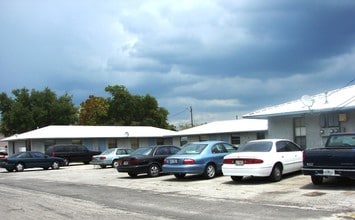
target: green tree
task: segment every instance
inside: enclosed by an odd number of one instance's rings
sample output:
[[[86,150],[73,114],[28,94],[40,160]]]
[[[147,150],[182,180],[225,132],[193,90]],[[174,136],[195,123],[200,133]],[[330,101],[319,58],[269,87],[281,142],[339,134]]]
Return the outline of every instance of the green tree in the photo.
[[[90,95],[88,99],[80,104],[79,117],[79,124],[84,125],[98,125],[105,124],[106,122],[109,108],[109,104],[107,100],[101,97],[96,97],[92,95]]]
[[[108,117],[108,124],[131,126],[129,125],[144,126],[152,126],[161,128],[170,129],[174,127],[167,123],[167,119],[168,111],[164,108],[158,106],[158,102],[153,96],[149,95],[142,96],[138,95],[134,95],[130,94],[128,90],[124,86],[120,85],[113,86],[107,86],[104,90],[112,95],[107,99],[109,104]]]
[[[72,97],[67,94],[59,97],[47,87],[42,91],[31,90],[31,93],[28,89],[24,88],[22,89],[16,89],[12,91],[14,98],[10,98],[6,93],[0,93],[1,128],[0,126],[0,131],[6,136],[12,135],[18,133],[22,133],[36,128],[54,124],[60,125],[73,124],[77,122],[77,116],[76,114],[77,110],[72,101]]]

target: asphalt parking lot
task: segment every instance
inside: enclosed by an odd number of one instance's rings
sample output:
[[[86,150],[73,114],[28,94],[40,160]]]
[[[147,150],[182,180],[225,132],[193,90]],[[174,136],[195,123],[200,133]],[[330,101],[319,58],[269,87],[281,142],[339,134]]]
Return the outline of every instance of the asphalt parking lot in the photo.
[[[327,180],[322,186],[315,186],[310,182],[310,177],[297,173],[285,176],[280,182],[272,183],[263,178],[247,178],[240,182],[234,182],[227,176],[219,176],[211,180],[207,180],[200,177],[191,175],[182,180],[178,180],[172,175],[164,175],[154,178],[150,178],[145,175],[141,175],[136,178],[131,178],[125,173],[118,173],[115,169],[111,168],[102,169],[97,166],[91,165],[86,165],[76,164],[56,170],[42,171],[40,169],[25,170],[23,173],[8,173],[3,169],[0,170],[0,182],[2,178],[11,178],[15,180],[37,179],[51,181],[60,181],[79,184],[88,184],[102,186],[122,187],[140,190],[150,190],[159,193],[167,193],[198,197],[206,200],[231,199],[236,199],[251,203],[255,202],[269,204],[276,207],[296,207],[304,209],[321,210],[329,210],[347,219],[355,219],[355,181],[351,180],[343,180],[333,179]]]

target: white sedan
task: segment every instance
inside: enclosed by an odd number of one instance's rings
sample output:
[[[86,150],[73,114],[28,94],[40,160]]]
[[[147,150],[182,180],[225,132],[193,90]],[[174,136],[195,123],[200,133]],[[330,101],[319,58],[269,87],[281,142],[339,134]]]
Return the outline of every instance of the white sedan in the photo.
[[[225,156],[222,167],[222,171],[224,175],[231,176],[232,180],[239,181],[245,176],[265,177],[269,177],[271,181],[280,181],[283,174],[300,171],[303,165],[303,149],[295,143],[286,139],[263,139],[261,140],[250,141],[244,145],[239,147],[238,151]]]

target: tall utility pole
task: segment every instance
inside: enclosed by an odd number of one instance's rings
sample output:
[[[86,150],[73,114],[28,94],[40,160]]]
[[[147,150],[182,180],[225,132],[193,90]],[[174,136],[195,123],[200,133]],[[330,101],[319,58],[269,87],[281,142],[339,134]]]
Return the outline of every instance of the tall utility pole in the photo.
[[[190,113],[191,123],[191,127],[193,127],[193,117],[192,106],[190,106]]]

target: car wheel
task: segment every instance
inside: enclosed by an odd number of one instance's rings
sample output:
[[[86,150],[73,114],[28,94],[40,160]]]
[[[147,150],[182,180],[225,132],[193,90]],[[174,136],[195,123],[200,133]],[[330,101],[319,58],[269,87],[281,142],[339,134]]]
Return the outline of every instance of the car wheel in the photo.
[[[159,176],[160,170],[160,168],[158,164],[151,164],[149,167],[148,172],[148,176],[152,177],[156,177]]]
[[[323,177],[321,176],[311,176],[311,180],[314,185],[321,185],[323,182]]]
[[[59,169],[60,166],[58,161],[55,161],[53,162],[51,167],[53,168],[51,169]]]
[[[184,178],[186,174],[184,173],[178,173],[173,175],[178,179],[183,179]]]
[[[19,163],[15,166],[15,170],[18,172],[20,172],[24,171],[24,167],[25,169],[24,164],[20,163]]]
[[[6,168],[8,169],[5,169],[9,172],[13,172],[13,169]]]
[[[137,177],[137,174],[136,173],[128,172],[128,175],[131,177]]]
[[[106,168],[106,165],[100,165],[101,168]]]
[[[203,174],[204,177],[209,179],[214,178],[216,174],[216,170],[214,165],[212,164],[208,164],[205,168],[205,170]]]
[[[118,161],[119,160],[114,160],[112,163],[112,167],[115,168],[117,168],[119,164]]]
[[[242,180],[243,178],[243,176],[231,176],[231,179],[236,182],[238,182]]]
[[[282,168],[280,164],[278,164],[274,165],[274,166],[271,173],[269,177],[270,180],[274,182],[280,181],[282,177]]]
[[[69,166],[69,159],[65,158],[63,158],[64,167],[65,166]]]

